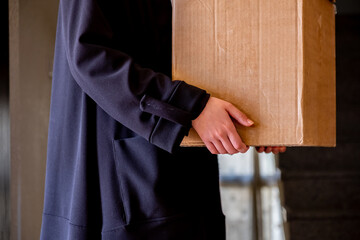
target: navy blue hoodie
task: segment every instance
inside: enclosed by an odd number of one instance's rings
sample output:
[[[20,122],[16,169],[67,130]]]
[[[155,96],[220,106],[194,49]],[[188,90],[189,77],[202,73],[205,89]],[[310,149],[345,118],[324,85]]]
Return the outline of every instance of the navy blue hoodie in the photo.
[[[222,214],[219,193],[217,159],[204,148],[182,148],[178,146],[191,127],[191,121],[199,115],[208,101],[209,94],[205,91],[180,80],[171,80],[171,2],[167,0],[60,0],[55,50],[49,131],[45,199],[41,239],[57,240],[84,239],[157,239],[224,239],[224,215]]]

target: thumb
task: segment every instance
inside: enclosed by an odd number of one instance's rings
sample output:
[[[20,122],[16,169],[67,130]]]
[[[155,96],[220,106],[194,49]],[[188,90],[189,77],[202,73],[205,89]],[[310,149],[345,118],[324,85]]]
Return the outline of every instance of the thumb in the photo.
[[[231,104],[229,104],[227,108],[226,106],[226,109],[230,116],[232,117],[238,122],[242,125],[245,126],[249,127],[253,125],[255,123],[251,120],[243,113],[233,105]]]

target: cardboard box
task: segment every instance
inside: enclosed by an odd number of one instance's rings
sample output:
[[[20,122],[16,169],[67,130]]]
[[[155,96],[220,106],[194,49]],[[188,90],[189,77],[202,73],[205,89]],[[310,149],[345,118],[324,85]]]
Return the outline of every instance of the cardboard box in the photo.
[[[335,75],[335,13],[333,4],[326,0],[173,0],[173,79],[178,79],[207,90],[211,95],[231,102],[255,121],[255,126],[248,128],[238,125],[239,134],[245,143],[251,146],[265,145],[308,146],[336,146]],[[189,136],[184,138],[181,146],[205,146],[195,131],[191,129]]]

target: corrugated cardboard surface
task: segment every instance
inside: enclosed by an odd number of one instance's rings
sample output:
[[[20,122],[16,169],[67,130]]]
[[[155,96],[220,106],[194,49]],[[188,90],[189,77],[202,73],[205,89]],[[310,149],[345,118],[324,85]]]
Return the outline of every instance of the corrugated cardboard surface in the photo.
[[[206,90],[213,96],[229,101],[249,116],[256,124],[249,128],[237,125],[239,133],[245,143],[252,146],[265,145],[308,146],[335,146],[335,22],[333,5],[326,0],[173,0],[173,79],[180,79]],[[182,146],[205,146],[192,128],[189,135],[183,139]]]

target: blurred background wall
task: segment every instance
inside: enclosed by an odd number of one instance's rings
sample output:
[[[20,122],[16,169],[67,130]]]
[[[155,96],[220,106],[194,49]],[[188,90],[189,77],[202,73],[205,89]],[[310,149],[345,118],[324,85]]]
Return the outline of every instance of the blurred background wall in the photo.
[[[10,187],[11,225],[10,229],[11,239],[39,239],[42,213],[46,157],[47,135],[50,101],[51,79],[52,64],[56,26],[58,0],[9,0],[10,34],[10,111],[11,125],[10,129],[11,135],[11,176]]]

